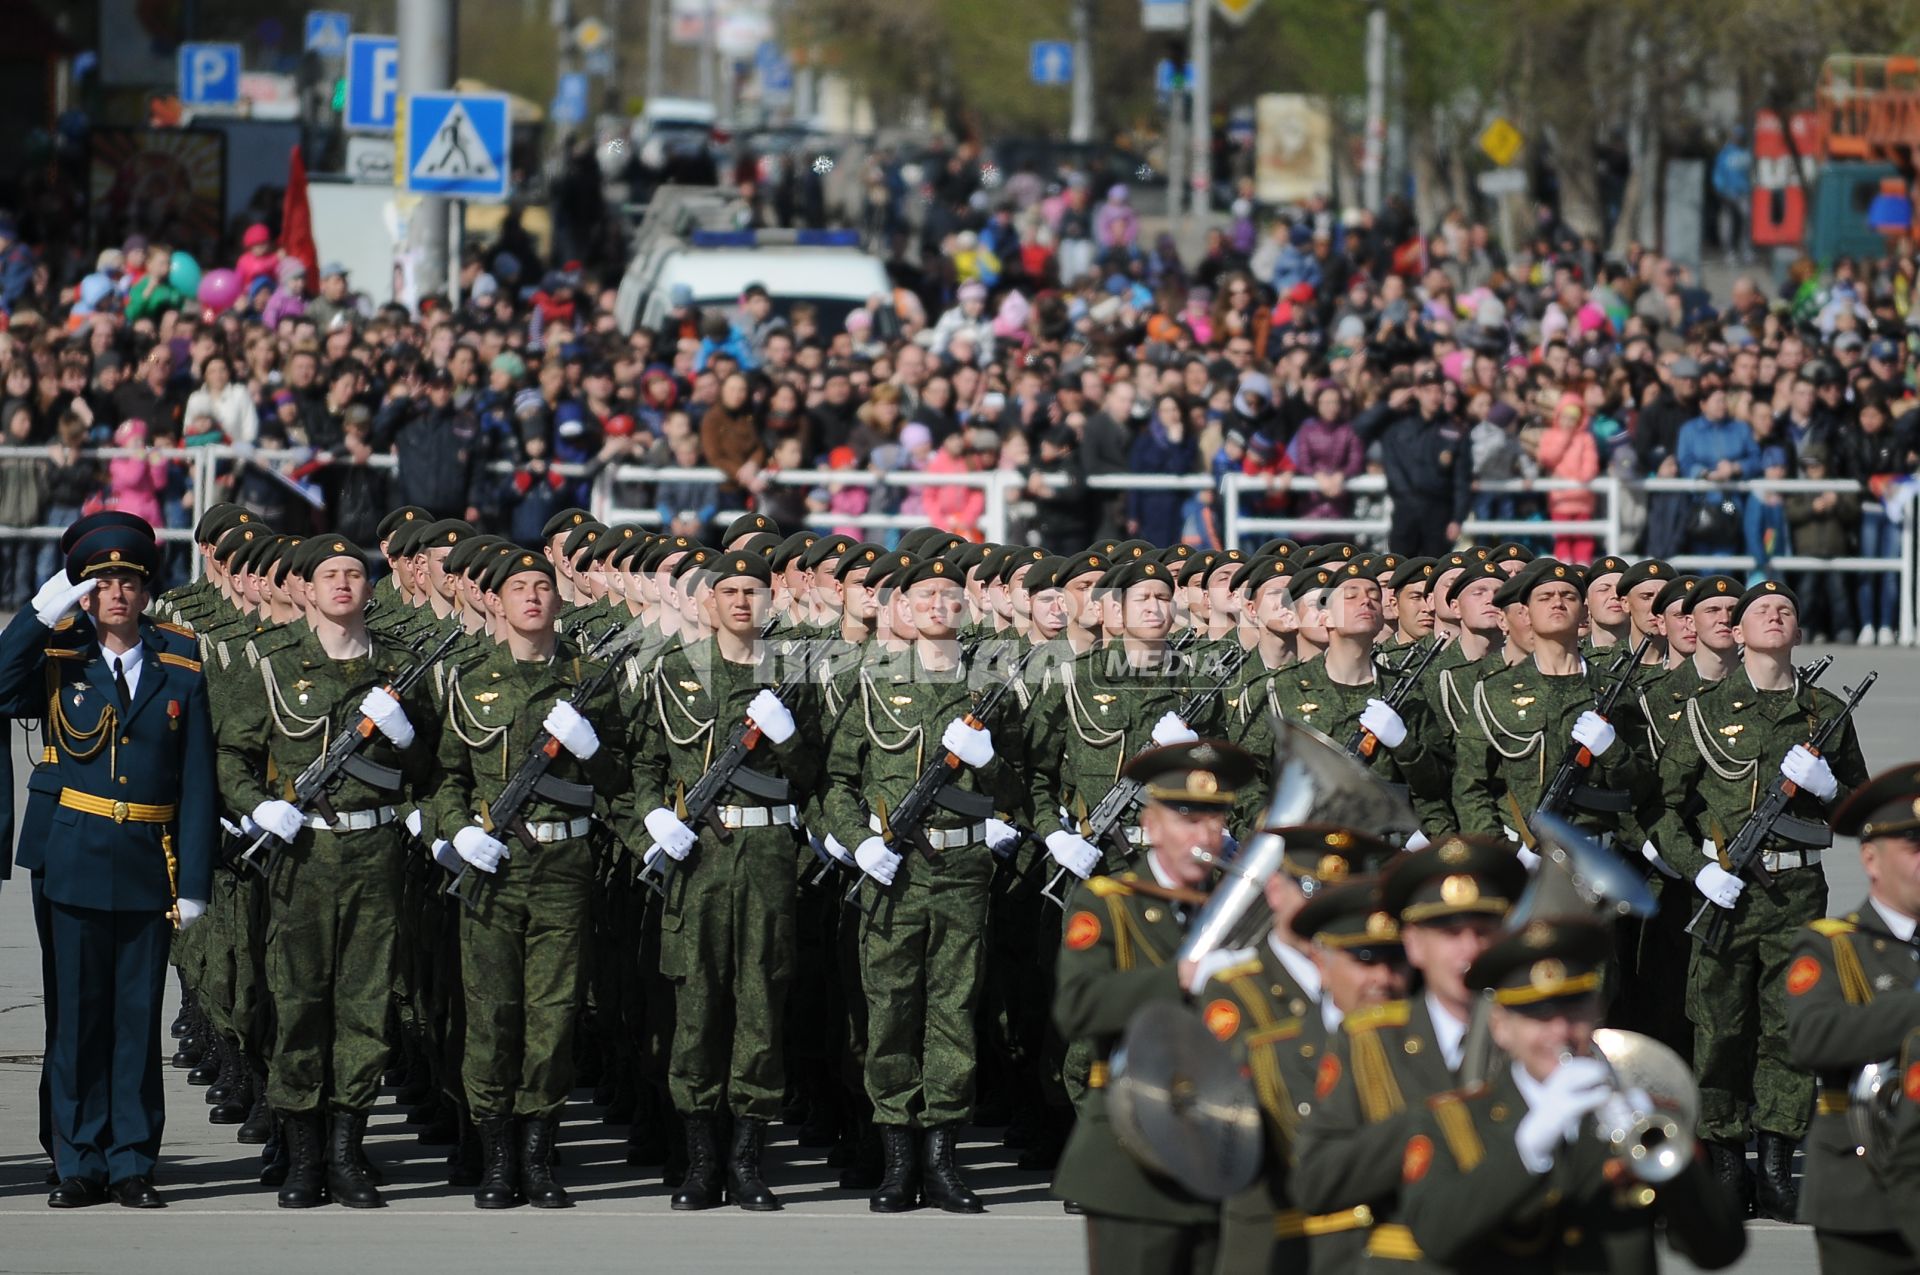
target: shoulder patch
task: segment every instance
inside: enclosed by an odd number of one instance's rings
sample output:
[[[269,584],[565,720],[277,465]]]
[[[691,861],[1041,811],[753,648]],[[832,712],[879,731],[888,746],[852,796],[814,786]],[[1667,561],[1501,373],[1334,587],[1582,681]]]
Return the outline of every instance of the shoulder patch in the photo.
[[[1208,1003],[1203,1012],[1203,1021],[1210,1032],[1221,1041],[1228,1041],[1236,1034],[1241,1022],[1241,1010],[1237,1004],[1227,998],[1219,998]]]
[[[1786,987],[1789,995],[1797,997],[1812,989],[1819,981],[1821,974],[1821,966],[1813,956],[1803,955],[1792,962],[1787,974]]]
[[[1425,1177],[1431,1166],[1434,1155],[1434,1147],[1430,1138],[1423,1134],[1418,1134],[1409,1139],[1404,1150],[1402,1170],[1402,1181],[1408,1184],[1418,1183]]]
[[[192,639],[197,636],[193,630],[185,625],[164,621],[155,621],[155,627],[185,638]]]
[[[1331,1051],[1324,1054],[1317,1070],[1315,1088],[1316,1099],[1323,1101],[1330,1095],[1338,1084],[1342,1071],[1342,1066],[1337,1055]]]
[[[1812,929],[1824,937],[1831,938],[1856,932],[1857,927],[1852,923],[1842,918],[1822,918],[1809,923]]]
[[[163,663],[183,668],[195,673],[199,673],[203,670],[201,662],[188,657],[168,652],[162,652],[158,654],[158,659]]]
[[[1340,1025],[1350,1034],[1374,1030],[1384,1027],[1405,1026],[1409,1020],[1410,1008],[1408,1001],[1402,1000],[1371,1006],[1346,1015]]]
[[[1063,934],[1063,941],[1066,948],[1073,951],[1082,951],[1091,947],[1098,941],[1101,931],[1101,922],[1093,912],[1077,911],[1068,921]]]

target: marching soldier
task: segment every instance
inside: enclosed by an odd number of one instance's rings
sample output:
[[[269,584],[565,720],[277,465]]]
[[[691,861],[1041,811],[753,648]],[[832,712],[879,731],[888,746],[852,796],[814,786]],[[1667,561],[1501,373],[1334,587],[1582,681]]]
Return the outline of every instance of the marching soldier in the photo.
[[[200,663],[150,640],[141,625],[158,559],[152,529],[107,523],[76,537],[63,571],[48,580],[0,636],[0,702],[42,716],[47,734],[41,775],[55,798],[39,857],[54,981],[52,1051],[47,1068],[56,1171],[61,1179],[48,1199],[53,1208],[81,1207],[113,1199],[127,1207],[163,1207],[152,1180],[165,1118],[157,1042],[170,936],[201,918],[209,897],[217,816],[210,717]],[[38,822],[30,801],[27,832]]]
[[[1784,978],[1786,1031],[1791,1060],[1817,1076],[1817,1098],[1806,1154],[1797,1220],[1813,1226],[1820,1267],[1827,1275],[1911,1271],[1920,1257],[1915,1241],[1913,1112],[1920,1108],[1906,1079],[1915,1075],[1914,1032],[1920,1028],[1920,948],[1914,944],[1920,899],[1920,764],[1907,763],[1863,783],[1833,814],[1833,832],[1861,838],[1860,858],[1868,884],[1868,899],[1843,917],[1819,917],[1798,929]],[[1901,1055],[1900,1072],[1886,1081],[1903,1089],[1891,1136],[1867,1150],[1859,1147],[1850,1122],[1851,1087],[1860,1068]]]
[[[1588,628],[1582,653],[1590,656],[1627,641],[1630,621],[1625,592],[1621,587],[1623,576],[1630,564],[1624,559],[1608,554],[1590,564],[1585,581],[1584,595]]]
[[[1393,596],[1394,608],[1393,628],[1383,643],[1389,651],[1399,651],[1431,639],[1435,633],[1433,589],[1440,562],[1432,557],[1411,557],[1399,561],[1382,588]]]
[[[1491,840],[1451,836],[1399,860],[1381,882],[1381,910],[1398,920],[1409,966],[1423,977],[1419,995],[1346,1015],[1317,1069],[1312,1112],[1298,1130],[1294,1198],[1311,1214],[1366,1209],[1371,1256],[1391,1256],[1405,1230],[1394,1223],[1400,1153],[1422,1101],[1458,1085],[1476,995],[1465,983],[1465,970],[1497,937],[1504,917],[1526,883],[1526,872],[1510,848]]]
[[[713,637],[666,657],[647,681],[632,762],[636,807],[645,808],[649,867],[663,856],[674,862],[662,915],[661,972],[675,983],[676,1022],[669,1073],[669,1091],[686,1129],[689,1170],[671,1205],[680,1211],[714,1207],[721,1202],[721,1161],[716,1145],[716,1121],[731,1113],[734,1134],[724,1171],[733,1202],[753,1211],[780,1207],[760,1176],[765,1129],[779,1114],[786,1086],[782,1032],[787,990],[793,975],[798,806],[814,786],[819,754],[817,737],[800,733],[796,718],[816,722],[805,687],[773,688],[780,672],[772,649],[759,641],[772,602],[770,565],[756,553],[714,553],[705,570],[712,587]],[[690,827],[676,810],[676,797],[696,785],[741,722],[750,723],[767,745],[733,776],[706,829]]]
[[[1835,696],[1800,682],[1791,657],[1799,638],[1796,597],[1785,586],[1770,580],[1743,593],[1732,615],[1743,649],[1741,667],[1688,703],[1659,771],[1665,812],[1652,839],[1660,853],[1711,905],[1732,913],[1728,940],[1718,952],[1696,943],[1688,977],[1687,1012],[1696,1029],[1693,1056],[1701,1087],[1700,1135],[1724,1181],[1764,1215],[1790,1221],[1797,1213],[1790,1165],[1813,1104],[1814,1081],[1790,1059],[1785,1021],[1786,981],[1795,930],[1827,914],[1827,883],[1819,862],[1832,841],[1831,812],[1868,778],[1854,726],[1848,721],[1822,756],[1808,746],[1813,736],[1844,707]],[[1741,827],[1777,773],[1793,784],[1797,793],[1773,831],[1763,860],[1770,881],[1756,885],[1730,870],[1722,850]],[[1758,1197],[1751,1191],[1744,1149],[1750,1132],[1759,1133]]]
[[[1594,1056],[1593,1032],[1600,1019],[1599,980],[1611,946],[1609,929],[1595,921],[1534,920],[1481,955],[1467,974],[1469,986],[1491,992],[1493,1037],[1511,1064],[1494,1069],[1487,1083],[1439,1095],[1415,1109],[1400,1157],[1401,1227],[1377,1230],[1371,1250],[1385,1267],[1453,1271],[1657,1271],[1656,1234],[1698,1267],[1711,1270],[1731,1266],[1746,1250],[1743,1226],[1698,1159],[1660,1186],[1625,1181],[1593,1126],[1593,1113],[1631,1108],[1645,1097],[1618,1094],[1607,1062]]]
[[[1054,1195],[1079,1204],[1087,1215],[1088,1269],[1098,1272],[1205,1272],[1213,1270],[1219,1247],[1218,1205],[1145,1168],[1120,1146],[1107,1117],[1105,1094],[1111,1055],[1135,1011],[1151,1001],[1181,999],[1203,973],[1195,962],[1173,963],[1191,913],[1205,898],[1211,859],[1222,847],[1226,819],[1240,790],[1257,772],[1253,756],[1223,741],[1202,740],[1151,748],[1128,761],[1122,773],[1146,786],[1141,816],[1149,847],[1138,870],[1092,878],[1077,886],[1069,902],[1057,977],[1053,1016],[1064,1037],[1091,1041],[1096,1055],[1088,1092],[1054,1182]]]
[[[270,905],[275,921],[267,935],[267,966],[277,1025],[269,1072],[269,1099],[289,1142],[290,1170],[278,1193],[281,1207],[311,1208],[329,1199],[349,1207],[381,1207],[385,1203],[367,1173],[361,1143],[386,1061],[389,1000],[394,981],[402,851],[399,806],[432,773],[428,745],[416,744],[418,724],[431,721],[421,699],[404,704],[385,689],[406,667],[405,653],[369,634],[363,615],[369,592],[361,550],[341,537],[323,536],[306,549],[301,574],[310,578],[310,622],[258,662],[261,711],[226,715],[219,730],[220,776],[225,799],[282,847],[270,857]],[[370,737],[328,797],[332,816],[291,803],[292,782],[345,730],[364,729]]]
[[[503,639],[490,653],[448,678],[438,752],[441,780],[431,802],[430,823],[449,844],[435,851],[444,863],[483,875],[484,883],[469,881],[475,903],[460,916],[459,941],[467,1029],[461,1080],[480,1137],[485,1167],[475,1197],[478,1208],[505,1208],[523,1199],[539,1207],[570,1207],[572,1201],[550,1173],[554,1122],[570,1090],[572,1043],[582,994],[583,956],[594,862],[587,839],[596,800],[604,803],[621,789],[619,723],[601,708],[598,727],[585,716],[597,707],[571,701],[599,670],[578,657],[560,657],[554,625],[560,609],[553,567],[544,557],[523,550],[497,569],[491,605]],[[502,841],[514,831],[494,824],[489,811],[543,732],[556,743],[553,764],[520,814],[536,850]]]

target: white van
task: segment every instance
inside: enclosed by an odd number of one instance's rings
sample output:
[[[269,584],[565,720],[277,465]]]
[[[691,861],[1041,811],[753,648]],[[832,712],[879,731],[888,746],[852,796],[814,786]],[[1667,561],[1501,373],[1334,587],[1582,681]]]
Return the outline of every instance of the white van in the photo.
[[[876,295],[889,296],[892,286],[881,260],[860,248],[857,231],[738,230],[692,232],[683,245],[668,250],[652,261],[637,258],[633,267],[646,269],[649,278],[639,278],[631,267],[618,292],[617,311],[623,332],[638,326],[657,328],[672,306],[671,297],[677,285],[686,285],[692,304],[704,308],[733,308],[748,285],[758,282],[768,290],[776,313],[786,317],[796,302],[813,304],[822,333],[840,331],[848,314]]]

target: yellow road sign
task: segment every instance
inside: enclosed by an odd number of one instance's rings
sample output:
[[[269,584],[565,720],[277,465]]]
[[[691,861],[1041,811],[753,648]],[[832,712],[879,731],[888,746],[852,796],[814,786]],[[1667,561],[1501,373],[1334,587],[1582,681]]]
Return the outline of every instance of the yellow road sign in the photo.
[[[1496,117],[1479,136],[1478,143],[1483,152],[1496,164],[1503,167],[1511,163],[1524,144],[1524,138],[1516,126],[1504,117]]]
[[[1259,5],[1261,0],[1214,0],[1216,8],[1222,15],[1235,24],[1244,24]]]

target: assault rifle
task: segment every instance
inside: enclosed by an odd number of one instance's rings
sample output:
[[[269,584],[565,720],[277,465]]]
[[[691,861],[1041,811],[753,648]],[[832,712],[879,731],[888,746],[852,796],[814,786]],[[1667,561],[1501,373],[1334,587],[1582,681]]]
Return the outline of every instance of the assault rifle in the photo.
[[[1437,636],[1417,658],[1410,653],[1397,668],[1389,670],[1399,679],[1385,699],[1386,705],[1398,712],[1413,692],[1422,676],[1447,643],[1447,639]],[[1363,763],[1370,763],[1379,745],[1379,739],[1363,727],[1356,730],[1347,743],[1345,750],[1349,756]]]
[[[1534,813],[1535,820],[1542,814],[1564,815],[1574,793],[1589,773],[1596,758],[1585,745],[1574,742],[1567,750],[1542,794]],[[1651,634],[1612,665],[1603,676],[1608,682],[1596,697],[1592,711],[1605,719],[1609,716],[1652,640]]]

